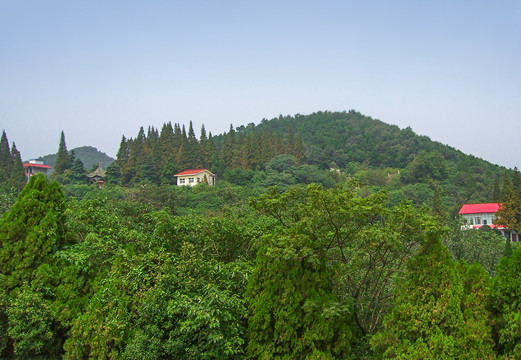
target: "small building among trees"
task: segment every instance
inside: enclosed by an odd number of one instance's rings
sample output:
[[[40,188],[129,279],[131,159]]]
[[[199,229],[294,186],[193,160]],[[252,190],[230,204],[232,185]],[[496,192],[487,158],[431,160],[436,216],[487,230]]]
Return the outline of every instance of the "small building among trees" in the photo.
[[[94,183],[97,184],[100,189],[103,185],[106,171],[102,169],[101,164],[98,164],[98,167],[92,172],[88,174],[87,175],[89,185]]]
[[[519,236],[516,231],[512,230],[501,224],[498,224],[498,212],[503,205],[499,203],[482,203],[480,204],[464,204],[458,213],[465,220],[465,224],[462,226],[462,230],[479,229],[484,226],[488,226],[492,229],[499,230],[503,236],[508,237],[509,232],[511,237],[511,241],[519,241]]]
[[[31,176],[32,176],[38,173],[42,173],[47,176],[47,173],[50,168],[51,170],[51,166],[47,165],[45,165],[43,161],[39,160],[32,159],[25,163],[23,165],[27,182],[29,182]]]
[[[177,186],[194,186],[201,183],[206,183],[211,186],[215,185],[215,181],[216,175],[206,169],[192,169],[190,170],[186,170],[173,176],[177,178]]]

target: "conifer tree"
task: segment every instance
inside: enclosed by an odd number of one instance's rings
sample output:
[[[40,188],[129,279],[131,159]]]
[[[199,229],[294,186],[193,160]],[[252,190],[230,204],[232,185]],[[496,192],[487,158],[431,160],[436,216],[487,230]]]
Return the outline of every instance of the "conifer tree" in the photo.
[[[482,304],[478,307],[476,303],[483,302],[487,288],[486,283],[486,273],[481,269],[469,268],[469,273],[463,276],[462,271],[457,268],[448,251],[442,244],[438,236],[431,235],[424,244],[417,256],[410,260],[404,280],[398,283],[394,297],[395,306],[385,322],[385,330],[374,336],[372,340],[373,347],[381,359],[462,359],[493,358],[491,331],[488,325],[487,316]]]
[[[120,184],[121,178],[121,169],[117,161],[114,161],[107,167],[104,181],[105,181],[110,184]]]
[[[175,152],[174,147],[175,149],[174,129],[171,122],[169,122],[164,124],[161,130],[159,137],[159,144],[161,156],[162,164],[164,164],[169,157]]]
[[[49,183],[43,174],[39,174],[32,177],[19,195],[17,200],[10,209],[0,220],[0,273],[6,275],[6,282],[8,290],[20,286],[26,281],[30,281],[39,265],[50,260],[55,252],[61,248],[65,241],[66,230],[64,213],[65,209],[65,199],[58,184],[54,181]]]
[[[123,134],[120,144],[120,146],[118,152],[116,156],[116,159],[120,166],[124,166],[128,160],[129,156],[129,147],[127,141],[127,140]]]
[[[496,351],[506,359],[519,359],[521,355],[521,332],[519,331],[521,324],[521,291],[521,248],[518,247],[510,257],[503,257],[497,267],[497,272],[492,284],[488,303],[492,313],[493,334],[496,345]]]
[[[334,293],[330,275],[326,265],[325,253],[318,248],[309,247],[295,239],[288,237],[272,242],[272,246],[260,250],[257,256],[257,262],[249,283],[246,297],[250,314],[248,322],[248,351],[252,358],[265,359],[346,359],[351,352],[352,331],[350,327],[352,315],[339,305],[339,301]]]
[[[75,158],[71,169],[70,178],[71,181],[77,183],[85,183],[86,179],[86,170],[83,163],[80,158]]]
[[[19,191],[25,186],[26,182],[26,178],[20,153],[17,149],[14,141],[11,149],[12,161],[12,165],[10,177],[10,185]]]
[[[12,165],[13,163],[12,156],[9,149],[9,144],[5,130],[4,130],[1,137],[0,142],[0,185],[6,185],[9,180],[11,172]]]
[[[217,171],[213,168],[216,166],[214,165],[219,163],[219,153],[213,137],[211,131],[208,136],[208,139],[205,143],[205,151],[207,158],[207,160],[206,167],[210,169],[214,172]]]
[[[72,168],[73,160],[73,156],[70,155],[67,149],[64,132],[62,131],[61,133],[59,146],[56,160],[54,168],[53,176],[61,175],[67,170]]]

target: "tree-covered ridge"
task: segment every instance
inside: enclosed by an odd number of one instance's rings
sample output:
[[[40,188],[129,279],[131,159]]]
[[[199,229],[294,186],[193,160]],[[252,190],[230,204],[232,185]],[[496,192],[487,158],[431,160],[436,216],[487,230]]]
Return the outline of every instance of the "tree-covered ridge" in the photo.
[[[231,126],[229,132],[222,134],[217,141],[210,132],[207,136],[204,124],[201,129],[199,139],[197,139],[191,121],[187,132],[184,125],[169,123],[163,125],[161,131],[149,126],[147,133],[142,127],[135,138],[122,138],[116,161],[111,168],[107,169],[113,176],[112,181],[126,185],[139,183],[168,184],[174,183],[173,175],[177,172],[188,169],[207,168],[220,176],[229,170],[235,169],[254,170],[262,170],[271,159],[280,154],[291,154],[301,163],[304,159],[304,152],[303,145],[298,135],[294,141],[284,140],[279,136],[270,131],[254,132],[247,134],[238,134]]]

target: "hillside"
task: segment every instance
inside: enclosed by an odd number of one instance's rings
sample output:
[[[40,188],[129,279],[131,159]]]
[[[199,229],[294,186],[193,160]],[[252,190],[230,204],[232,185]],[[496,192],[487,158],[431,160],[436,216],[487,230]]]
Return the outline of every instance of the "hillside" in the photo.
[[[100,163],[105,170],[114,160],[114,159],[94,147],[90,146],[83,146],[71,150],[75,155],[78,158],[82,161],[86,169],[91,169],[94,164]],[[46,164],[54,167],[56,160],[57,154],[48,154],[39,158]]]
[[[182,170],[203,167],[211,170],[220,179],[240,185],[250,184],[262,187],[278,184],[282,188],[295,184],[319,183],[327,187],[354,177],[374,190],[385,189],[389,194],[391,203],[396,204],[405,199],[412,200],[415,205],[426,204],[430,206],[437,197],[451,214],[456,212],[463,203],[497,201],[499,184],[505,172],[512,172],[504,168],[435,141],[426,136],[418,136],[410,127],[403,129],[363,115],[356,111],[332,112],[325,111],[307,115],[283,116],[269,120],[263,119],[259,125],[252,124],[235,128],[231,126],[228,132],[214,136],[207,136],[203,126],[197,139],[191,122],[187,130],[185,125],[166,123],[161,130],[149,127],[147,133],[142,126],[135,138],[122,139],[116,163],[121,176],[113,180],[127,187],[142,183],[170,184],[175,173]]]

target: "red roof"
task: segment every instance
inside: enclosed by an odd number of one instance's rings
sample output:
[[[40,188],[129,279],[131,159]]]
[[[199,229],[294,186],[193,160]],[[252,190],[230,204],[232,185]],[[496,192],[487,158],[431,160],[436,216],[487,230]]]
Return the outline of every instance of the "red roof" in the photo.
[[[186,170],[180,173],[173,175],[176,176],[180,176],[195,175],[204,171],[208,171],[209,170],[202,168],[204,169],[196,169]]]
[[[24,168],[32,167],[37,168],[41,168],[50,169],[51,167],[51,166],[43,164],[26,163],[23,164]]]
[[[499,210],[500,204],[498,203],[487,203],[483,204],[464,204],[459,212],[459,214],[466,214],[487,213],[495,213]]]

